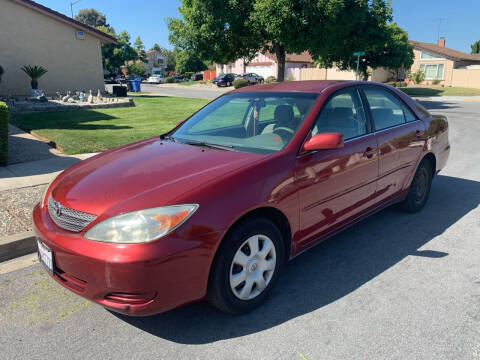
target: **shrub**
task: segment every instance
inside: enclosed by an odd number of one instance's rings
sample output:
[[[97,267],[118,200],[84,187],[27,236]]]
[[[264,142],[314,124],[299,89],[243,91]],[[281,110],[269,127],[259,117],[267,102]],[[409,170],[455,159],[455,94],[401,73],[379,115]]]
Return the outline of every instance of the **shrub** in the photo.
[[[184,75],[186,78],[190,79],[193,74],[195,74],[195,72],[185,72]]]
[[[38,79],[48,72],[47,71],[47,70],[41,66],[34,65],[36,66],[25,65],[20,69],[24,72],[31,78],[31,88],[33,89],[37,89],[38,87]]]
[[[139,76],[144,75],[146,71],[146,67],[141,63],[134,63],[127,65],[127,71],[129,75],[135,75]]]
[[[437,80],[433,80],[432,83],[432,84],[436,85],[440,84],[441,80],[435,79]]]
[[[265,83],[273,83],[277,81],[276,77],[274,76],[268,76],[265,81]]]
[[[206,80],[199,80],[199,82],[198,80],[199,84],[207,84],[208,81]]]
[[[419,70],[414,73],[409,74],[409,79],[413,81],[415,84],[419,84],[423,82],[425,78],[425,74],[423,71]]]
[[[291,77],[287,77],[285,80],[286,82],[290,82],[295,80],[294,77],[290,76]]]
[[[4,73],[4,71],[1,65],[0,67],[0,84],[1,82],[2,76]]]
[[[236,79],[238,80],[234,80],[233,85],[235,89],[236,89],[247,86],[249,85],[247,80],[243,79]]]
[[[166,83],[174,83],[174,79],[173,78],[169,76],[169,78],[168,76],[165,80]]]
[[[0,163],[6,165],[7,165],[8,155],[8,132],[9,114],[9,110],[7,106],[4,102],[0,102]]]

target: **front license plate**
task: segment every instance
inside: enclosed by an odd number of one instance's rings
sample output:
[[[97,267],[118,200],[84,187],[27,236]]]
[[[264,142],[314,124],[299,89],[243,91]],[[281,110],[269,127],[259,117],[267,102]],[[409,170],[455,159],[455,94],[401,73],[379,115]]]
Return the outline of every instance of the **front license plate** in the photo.
[[[41,241],[37,240],[38,249],[40,262],[46,267],[49,272],[53,274],[53,252],[44,244]]]

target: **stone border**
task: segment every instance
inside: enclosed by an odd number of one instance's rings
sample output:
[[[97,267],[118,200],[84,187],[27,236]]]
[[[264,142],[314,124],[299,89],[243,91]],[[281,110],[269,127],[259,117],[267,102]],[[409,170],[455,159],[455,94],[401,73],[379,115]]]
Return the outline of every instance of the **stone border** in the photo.
[[[134,107],[135,105],[133,98],[111,98],[115,100],[111,102],[89,104],[91,103],[63,103],[50,101],[42,103],[38,102],[27,103],[25,102],[16,102],[14,106],[9,106],[10,112],[12,114],[17,114],[52,111],[72,111],[92,109],[118,108],[121,107]]]

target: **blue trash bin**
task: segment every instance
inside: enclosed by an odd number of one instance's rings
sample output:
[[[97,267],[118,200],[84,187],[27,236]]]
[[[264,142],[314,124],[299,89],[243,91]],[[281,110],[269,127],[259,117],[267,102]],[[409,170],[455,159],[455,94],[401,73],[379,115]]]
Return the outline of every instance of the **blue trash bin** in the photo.
[[[141,90],[141,81],[140,81],[137,79],[133,80],[130,80],[133,92],[140,92]]]

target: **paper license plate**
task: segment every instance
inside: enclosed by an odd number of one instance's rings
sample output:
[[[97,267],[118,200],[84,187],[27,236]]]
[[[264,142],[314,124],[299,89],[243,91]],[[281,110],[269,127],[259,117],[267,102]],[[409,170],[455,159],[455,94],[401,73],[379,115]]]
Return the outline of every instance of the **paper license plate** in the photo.
[[[46,267],[49,272],[53,274],[53,252],[44,244],[41,241],[37,240],[38,249],[40,262]]]

